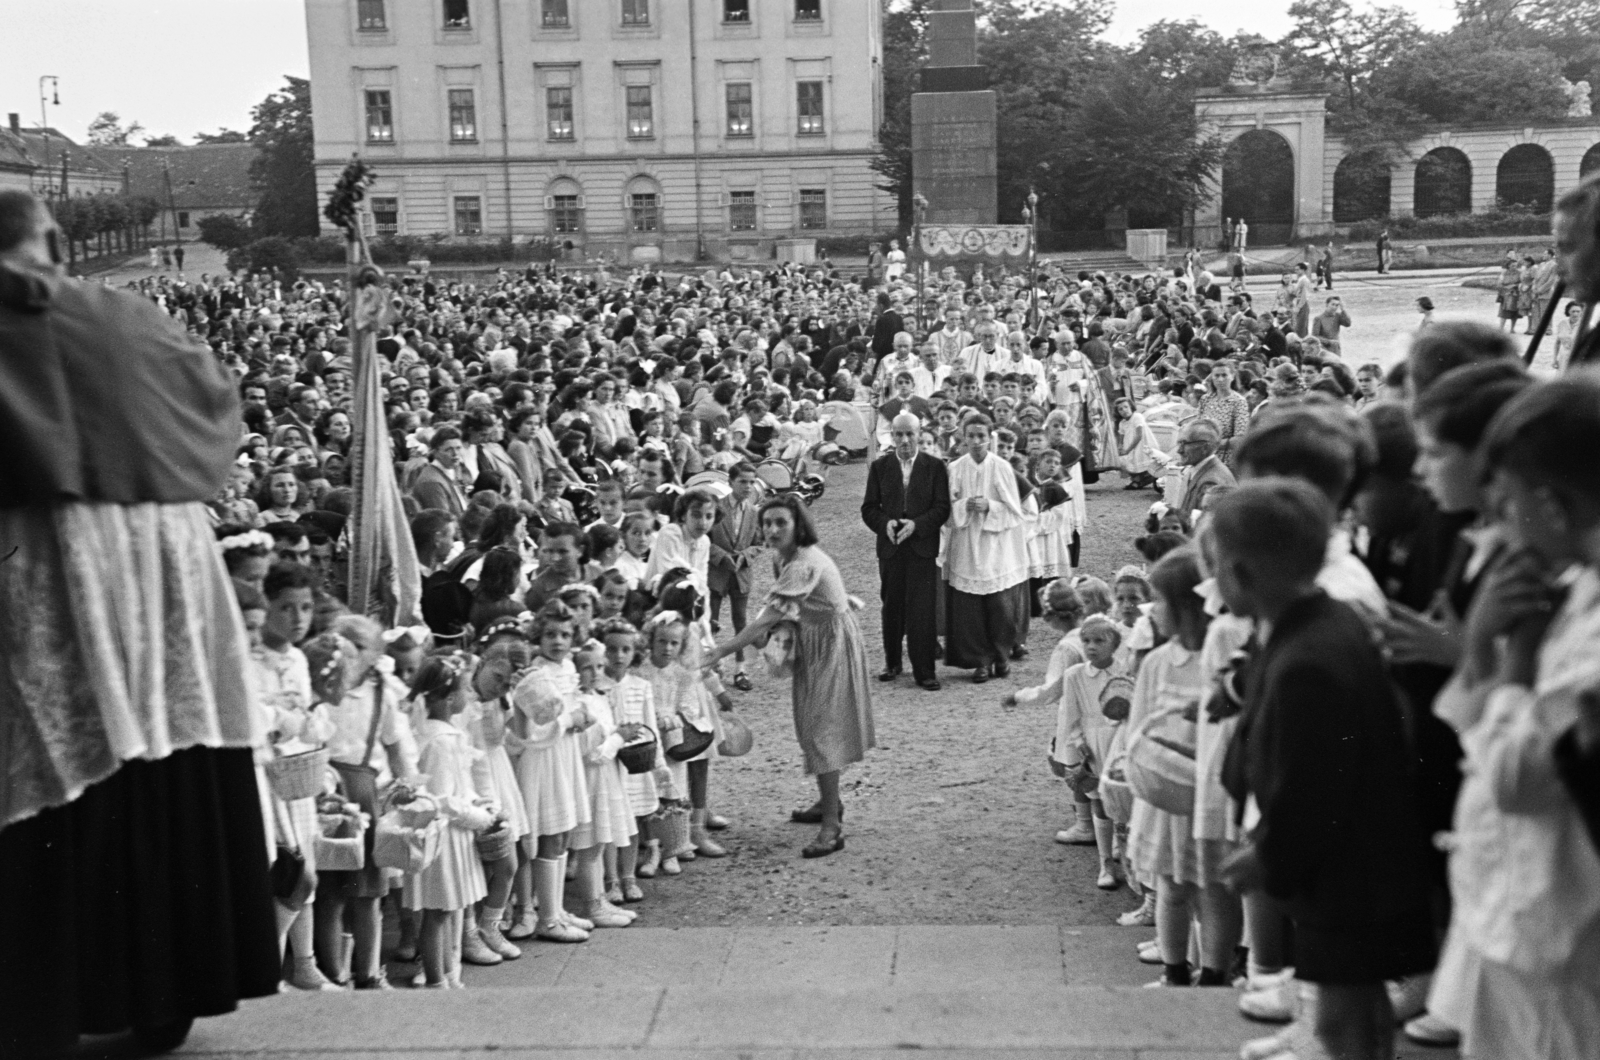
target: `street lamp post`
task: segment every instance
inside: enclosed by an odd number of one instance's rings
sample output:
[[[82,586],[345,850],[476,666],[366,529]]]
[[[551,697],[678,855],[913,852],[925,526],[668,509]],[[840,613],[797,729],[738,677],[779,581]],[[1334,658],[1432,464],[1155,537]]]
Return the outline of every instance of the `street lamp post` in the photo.
[[[1030,225],[1030,234],[1028,268],[1031,302],[1031,322],[1033,327],[1038,327],[1038,302],[1037,249],[1038,205],[1039,197],[1031,186],[1022,214],[1024,221]]]
[[[47,131],[49,127],[46,108],[47,101],[59,107],[59,78],[54,75],[44,75],[39,78],[39,96],[41,108],[41,134],[44,146],[44,169],[46,177],[46,197],[53,197],[53,177],[49,160],[49,136]],[[48,101],[45,90],[45,84],[48,80],[51,84],[51,94]]]

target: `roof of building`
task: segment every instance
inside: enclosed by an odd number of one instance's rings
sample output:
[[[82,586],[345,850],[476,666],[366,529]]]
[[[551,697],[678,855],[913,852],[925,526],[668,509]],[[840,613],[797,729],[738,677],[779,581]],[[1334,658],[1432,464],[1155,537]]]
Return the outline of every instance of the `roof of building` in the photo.
[[[79,145],[53,127],[14,130],[10,135],[21,140],[30,159],[37,165],[59,168],[64,153],[66,157],[69,173],[94,176],[106,179],[120,179],[120,165],[115,165],[100,154],[100,149]]]
[[[38,167],[38,163],[29,155],[25,141],[19,136],[4,128],[0,128],[0,169],[28,172],[34,172]]]
[[[248,142],[171,147],[105,147],[95,149],[120,169],[127,166],[130,193],[136,196],[148,196],[164,204],[168,201],[166,174],[170,169],[172,200],[179,209],[247,209],[254,206],[257,197],[251,185],[249,168],[256,154],[256,147]]]

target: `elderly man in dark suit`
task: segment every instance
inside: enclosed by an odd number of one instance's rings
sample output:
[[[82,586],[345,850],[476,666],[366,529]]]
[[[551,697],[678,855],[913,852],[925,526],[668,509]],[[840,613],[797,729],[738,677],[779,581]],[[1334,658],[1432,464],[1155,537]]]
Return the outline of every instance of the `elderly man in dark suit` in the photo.
[[[939,530],[950,516],[951,506],[947,473],[942,461],[919,451],[920,420],[908,413],[900,413],[891,423],[892,450],[871,465],[862,508],[863,521],[876,533],[883,608],[883,636],[886,666],[878,679],[890,682],[902,673],[902,640],[907,641],[914,679],[919,686],[933,692],[941,687],[935,672]]]
[[[1209,420],[1197,419],[1189,423],[1180,431],[1177,449],[1183,469],[1177,492],[1177,510],[1187,516],[1204,509],[1208,494],[1218,486],[1230,488],[1237,484],[1235,476],[1216,454],[1221,438],[1220,428]]]

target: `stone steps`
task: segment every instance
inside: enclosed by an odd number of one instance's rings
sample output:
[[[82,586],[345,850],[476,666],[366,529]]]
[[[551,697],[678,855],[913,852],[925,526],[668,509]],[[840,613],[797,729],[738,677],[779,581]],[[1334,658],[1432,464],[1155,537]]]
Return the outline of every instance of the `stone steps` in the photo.
[[[1160,970],[1136,963],[1132,947],[1151,932],[1110,927],[921,925],[844,927],[633,928],[598,932],[586,945],[527,944],[523,958],[494,968],[467,968],[465,991],[406,989],[366,993],[290,993],[245,1004],[236,1014],[199,1022],[180,1056],[217,1058],[339,1057],[343,1060],[502,1057],[584,1060],[615,1057],[775,1060],[883,1060],[910,1050],[942,1057],[1092,1060],[1222,1060],[1236,1056],[1240,1042],[1270,1032],[1239,1017],[1234,990],[1144,989]],[[1401,1056],[1451,1058],[1454,1053],[1404,1047]]]

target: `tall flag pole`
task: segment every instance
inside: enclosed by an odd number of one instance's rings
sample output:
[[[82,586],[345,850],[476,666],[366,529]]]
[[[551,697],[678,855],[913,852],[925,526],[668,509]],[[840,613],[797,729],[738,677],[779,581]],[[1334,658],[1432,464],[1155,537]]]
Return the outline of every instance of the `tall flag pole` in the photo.
[[[387,626],[416,624],[420,620],[421,574],[393,466],[393,452],[383,411],[376,331],[392,317],[384,273],[374,264],[359,222],[358,206],[374,174],[356,157],[346,167],[329,198],[324,215],[345,231],[347,258],[348,325],[354,369],[351,447],[347,466],[351,468],[354,503],[347,535],[349,546],[348,605],[354,613],[370,615]]]

